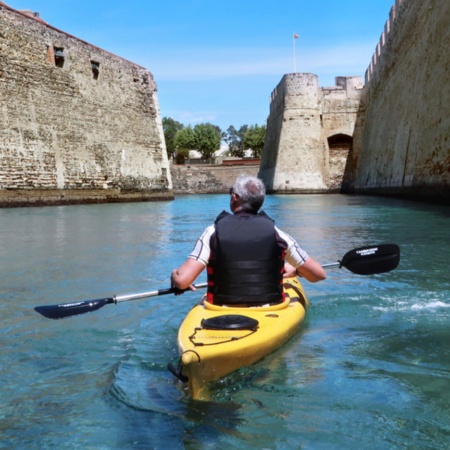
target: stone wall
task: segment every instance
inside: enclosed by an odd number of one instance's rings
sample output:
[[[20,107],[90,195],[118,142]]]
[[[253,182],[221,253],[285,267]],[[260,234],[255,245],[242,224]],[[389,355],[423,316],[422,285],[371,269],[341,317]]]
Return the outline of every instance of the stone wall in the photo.
[[[353,139],[355,135],[355,130],[358,119],[361,99],[364,93],[363,90],[362,78],[358,76],[352,77],[336,77],[336,87],[321,87],[321,119],[324,132],[327,138],[328,150],[328,162],[326,184],[329,192],[346,192],[352,188],[353,180],[353,169],[349,162],[352,158],[353,144]]]
[[[175,194],[222,193],[228,193],[230,188],[234,183],[237,177],[242,174],[253,176],[257,176],[259,168],[259,164],[248,164],[239,166],[235,165],[188,165],[172,165],[171,170],[173,182],[173,189]]]
[[[366,95],[362,104],[361,117],[354,143],[354,163],[357,167],[355,175],[355,188],[356,192],[402,195],[450,203],[450,95],[449,84],[450,62],[450,2],[446,0],[397,0],[392,8],[366,75]]]
[[[144,68],[67,34],[47,24],[35,14],[18,12],[0,3],[0,206],[35,204],[54,204],[86,202],[145,200],[173,197],[171,176],[166,152],[155,82],[151,73]]]
[[[344,181],[348,155],[351,150],[351,144],[362,91],[362,77],[336,77],[336,86],[319,88],[318,78],[315,74],[295,73],[285,75],[272,93],[267,128],[266,138],[259,175],[264,181],[269,191],[290,193],[297,192],[333,192],[341,190]],[[346,146],[330,152],[329,141],[334,136],[340,136],[341,140],[346,142]]]

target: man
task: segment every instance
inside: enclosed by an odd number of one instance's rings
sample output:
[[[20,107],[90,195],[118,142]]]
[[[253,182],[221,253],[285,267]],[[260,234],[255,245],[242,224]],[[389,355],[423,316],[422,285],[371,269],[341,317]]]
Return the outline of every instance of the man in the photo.
[[[257,305],[278,303],[283,301],[283,274],[292,276],[296,274],[312,282],[326,279],[326,274],[321,265],[308,255],[291,236],[277,228],[272,220],[263,212],[258,212],[264,202],[265,194],[264,184],[258,178],[240,175],[230,191],[230,208],[233,214],[223,211],[217,218],[214,224],[205,229],[188,258],[179,268],[174,270],[171,275],[172,286],[182,290],[187,289],[196,290],[192,283],[207,266],[208,282],[207,300],[212,303],[222,305]]]

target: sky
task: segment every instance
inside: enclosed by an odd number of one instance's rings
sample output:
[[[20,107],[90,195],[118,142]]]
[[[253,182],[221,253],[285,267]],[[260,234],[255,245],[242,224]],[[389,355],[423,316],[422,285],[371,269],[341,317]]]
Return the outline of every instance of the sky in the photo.
[[[337,76],[364,76],[382,32],[394,0],[120,0],[2,0],[11,7],[20,10],[28,9],[40,13],[41,18],[52,26],[144,67],[153,74],[158,89],[161,117],[171,117],[186,126],[210,122],[225,131],[231,124],[237,129],[244,125],[265,125],[269,114],[271,93],[285,74],[296,72],[314,73],[319,76],[319,86],[333,86]]]

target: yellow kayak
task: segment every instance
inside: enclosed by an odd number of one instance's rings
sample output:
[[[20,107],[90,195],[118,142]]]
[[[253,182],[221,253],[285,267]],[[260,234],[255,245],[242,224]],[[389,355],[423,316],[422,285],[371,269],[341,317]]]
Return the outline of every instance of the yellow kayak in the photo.
[[[181,325],[178,335],[178,344],[180,359],[178,367],[169,364],[169,369],[181,380],[187,382],[190,397],[201,400],[208,399],[208,383],[221,378],[242,367],[251,365],[263,358],[281,346],[294,334],[305,317],[309,303],[297,278],[284,279],[285,302],[276,305],[252,307],[231,307],[214,305],[204,301],[195,306],[188,314]]]

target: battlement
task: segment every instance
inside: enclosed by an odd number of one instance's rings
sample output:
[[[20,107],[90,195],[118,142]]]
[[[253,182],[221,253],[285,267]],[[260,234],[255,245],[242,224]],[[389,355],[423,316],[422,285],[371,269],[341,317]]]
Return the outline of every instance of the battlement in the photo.
[[[395,0],[395,2],[391,8],[389,14],[389,16],[385,24],[384,29],[377,44],[370,63],[365,73],[365,83],[367,84],[374,80],[383,68],[383,60],[386,47],[391,35],[394,31],[394,28],[403,8],[408,1],[409,0]]]
[[[317,97],[319,88],[323,92],[340,91],[344,91],[348,97],[354,97],[354,92],[363,88],[362,78],[358,76],[339,76],[335,77],[336,86],[329,86],[319,87],[318,79],[317,75],[310,73],[292,73],[288,74],[285,74],[275,89],[272,91],[270,101],[275,103],[279,97],[283,97],[287,95],[296,95],[300,94],[315,98]]]

